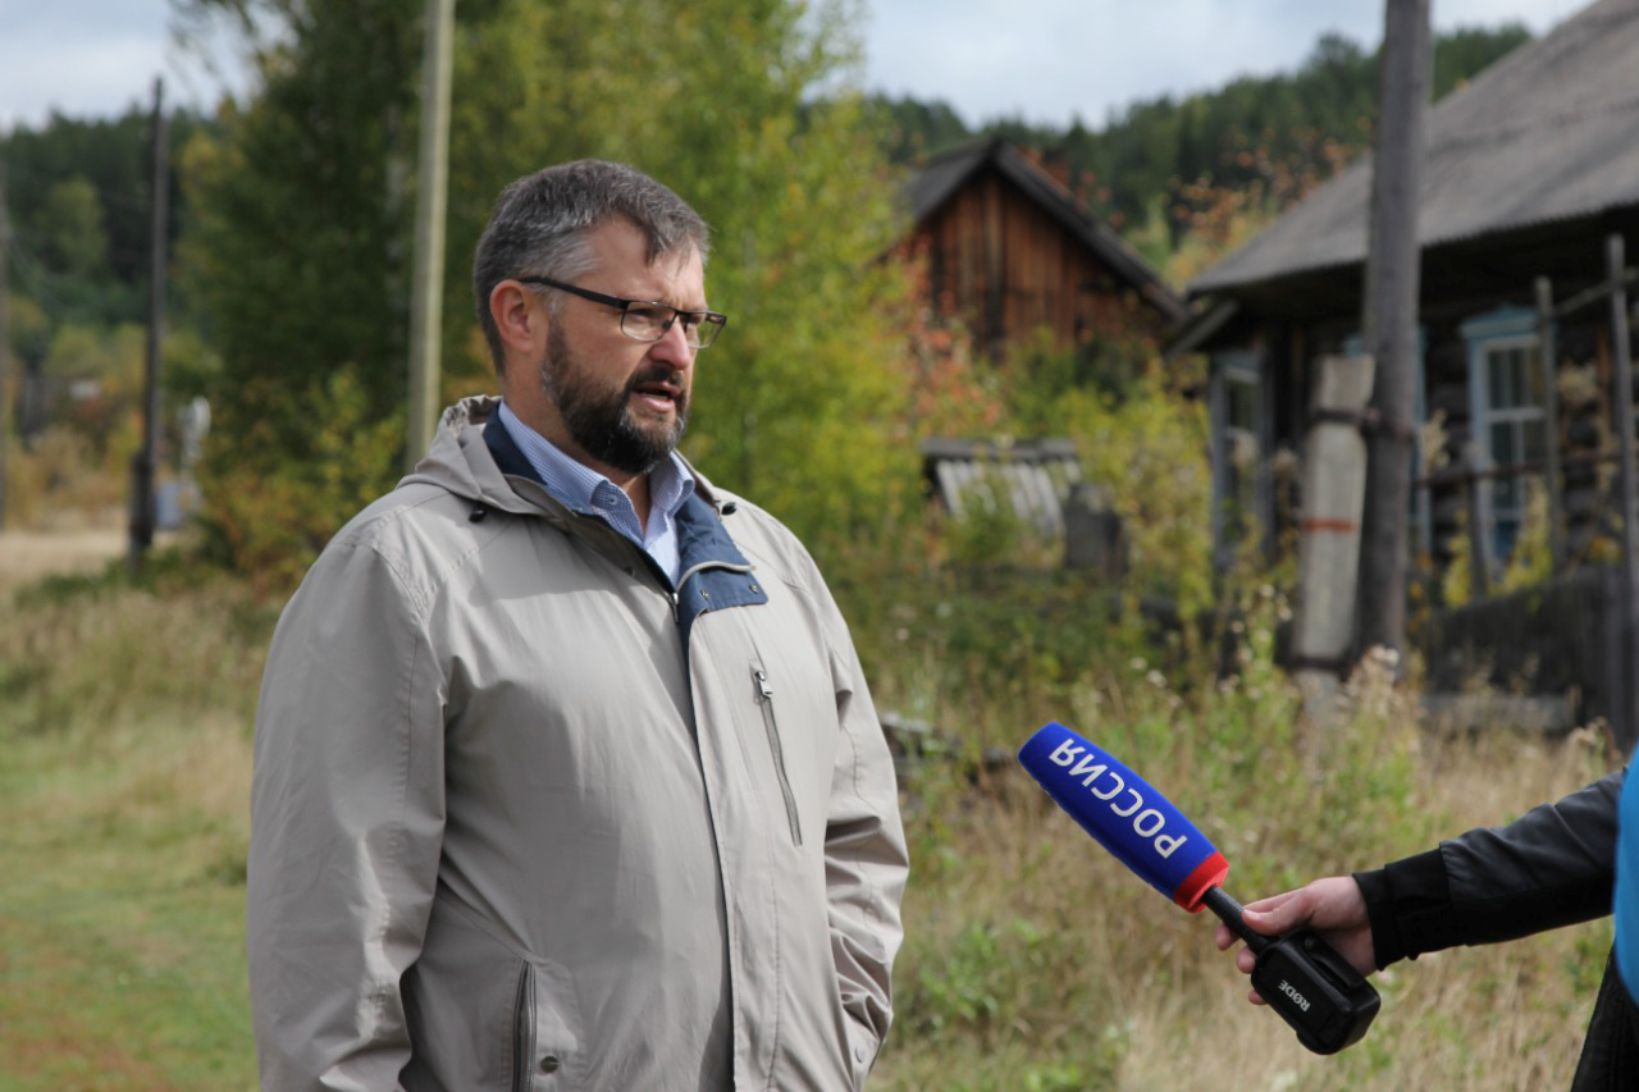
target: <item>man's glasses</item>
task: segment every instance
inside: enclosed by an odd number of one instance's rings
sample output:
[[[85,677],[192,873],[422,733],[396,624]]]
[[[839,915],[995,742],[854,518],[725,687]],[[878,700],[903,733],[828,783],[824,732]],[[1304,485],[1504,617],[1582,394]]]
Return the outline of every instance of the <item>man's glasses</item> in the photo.
[[[641,342],[655,342],[664,337],[673,324],[681,320],[686,342],[691,348],[702,349],[711,345],[728,321],[725,315],[711,311],[684,311],[656,301],[640,301],[607,295],[542,276],[521,276],[514,279],[527,283],[545,285],[621,311],[620,329],[628,337]]]

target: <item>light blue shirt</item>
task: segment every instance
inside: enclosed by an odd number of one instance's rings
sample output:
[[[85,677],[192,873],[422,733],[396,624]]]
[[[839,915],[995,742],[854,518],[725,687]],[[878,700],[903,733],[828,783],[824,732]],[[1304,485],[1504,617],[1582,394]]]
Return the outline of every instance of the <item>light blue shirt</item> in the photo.
[[[688,467],[674,451],[649,474],[650,511],[646,530],[640,523],[629,496],[604,475],[575,460],[516,417],[503,401],[496,416],[518,448],[549,490],[578,510],[594,513],[645,551],[659,566],[675,586],[681,573],[676,515],[695,490],[695,480]]]

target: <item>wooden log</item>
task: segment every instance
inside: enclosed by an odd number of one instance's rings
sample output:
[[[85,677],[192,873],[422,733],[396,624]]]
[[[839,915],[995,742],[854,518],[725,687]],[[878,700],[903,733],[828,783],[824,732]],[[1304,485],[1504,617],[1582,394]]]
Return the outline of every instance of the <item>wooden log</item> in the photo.
[[[1366,487],[1366,443],[1360,428],[1347,422],[1347,414],[1361,415],[1371,395],[1375,368],[1371,357],[1331,357],[1318,361],[1314,400],[1316,423],[1309,429],[1303,469],[1303,511],[1300,523],[1298,607],[1294,627],[1294,661],[1306,722],[1320,730],[1334,723],[1340,679],[1350,651],[1354,625],[1356,580],[1360,557],[1360,523]]]

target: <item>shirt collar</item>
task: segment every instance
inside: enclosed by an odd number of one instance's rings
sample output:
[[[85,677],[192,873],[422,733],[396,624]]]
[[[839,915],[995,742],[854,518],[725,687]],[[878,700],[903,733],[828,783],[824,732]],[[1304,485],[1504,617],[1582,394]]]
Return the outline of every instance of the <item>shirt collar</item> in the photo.
[[[567,454],[517,417],[503,400],[497,410],[496,417],[544,484],[553,492],[579,510],[593,509],[593,497],[604,489],[622,492],[609,478]],[[651,471],[649,477],[651,509],[673,517],[694,492],[696,484],[694,477],[684,460],[674,451]]]

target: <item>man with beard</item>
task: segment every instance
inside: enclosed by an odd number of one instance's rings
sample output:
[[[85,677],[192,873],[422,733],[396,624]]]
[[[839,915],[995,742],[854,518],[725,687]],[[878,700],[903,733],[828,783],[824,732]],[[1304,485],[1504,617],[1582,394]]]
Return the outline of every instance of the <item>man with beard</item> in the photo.
[[[336,534],[283,613],[269,654],[258,712],[247,911],[251,996],[263,1087],[270,1089],[842,1089],[862,1087],[890,1020],[889,972],[898,945],[906,856],[891,762],[847,628],[808,552],[769,514],[713,485],[674,451],[687,419],[695,359],[727,324],[705,299],[706,225],[670,189],[623,165],[583,160],[530,175],[504,190],[475,254],[477,312],[497,368],[502,398],[471,398],[446,411],[435,443],[415,471]]]

